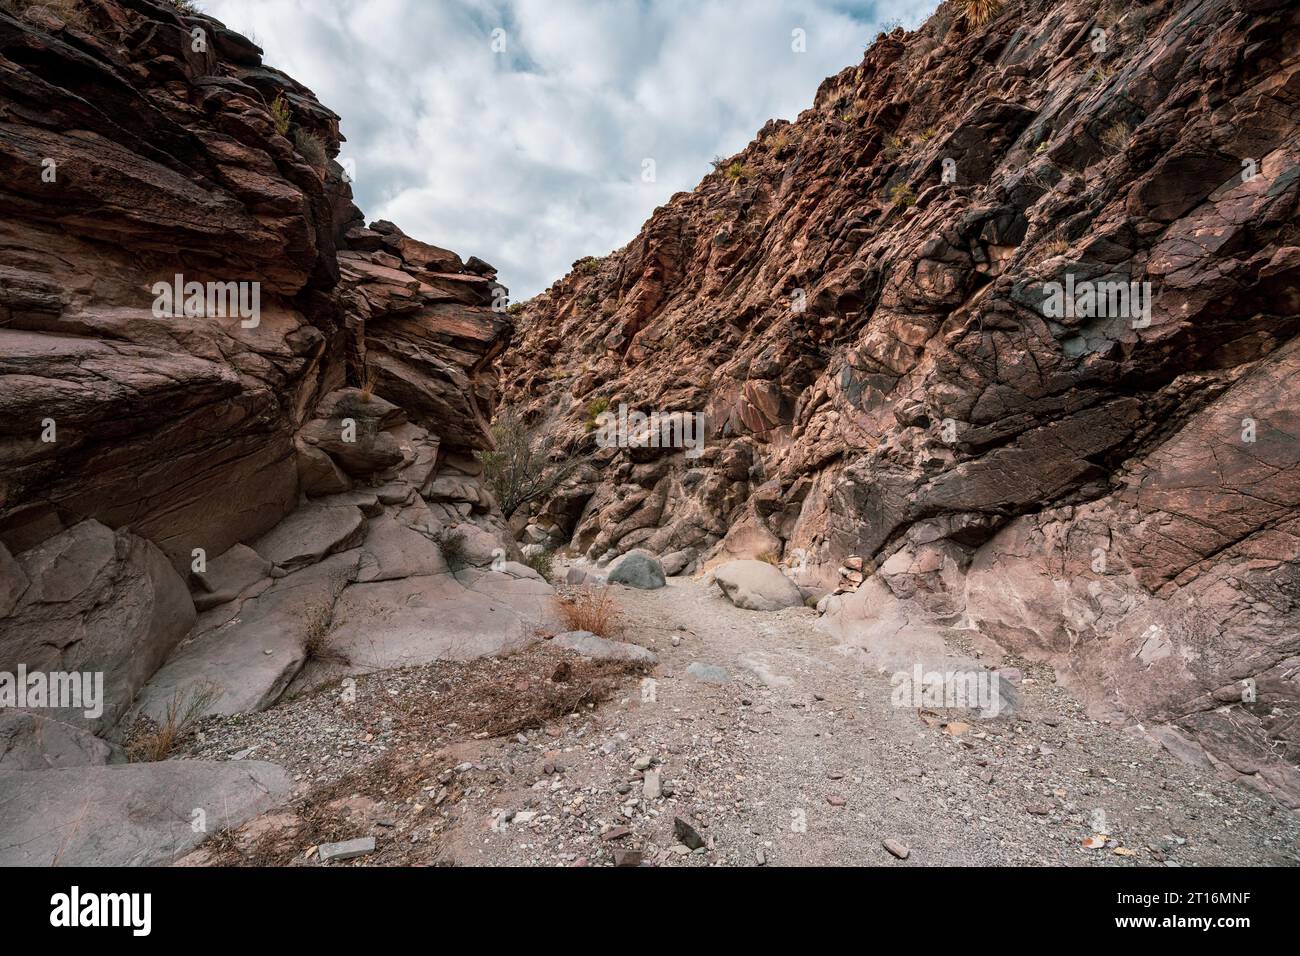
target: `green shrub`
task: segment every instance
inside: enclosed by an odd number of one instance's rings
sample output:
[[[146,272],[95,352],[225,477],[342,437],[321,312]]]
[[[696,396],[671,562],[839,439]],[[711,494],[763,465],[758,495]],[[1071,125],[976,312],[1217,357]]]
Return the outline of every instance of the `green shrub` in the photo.
[[[916,200],[916,196],[913,190],[906,183],[898,183],[888,191],[888,195],[890,202],[895,205],[903,208],[907,208],[915,204]]]
[[[523,563],[538,573],[549,582],[553,573],[553,563],[555,553],[553,549],[546,549],[539,553],[526,555]]]
[[[733,160],[726,168],[724,174],[729,180],[736,181],[749,178],[753,175],[752,170],[740,160]]]
[[[270,105],[269,111],[278,134],[282,136],[287,136],[291,125],[291,108],[281,92],[274,99]]]
[[[529,430],[522,416],[514,408],[502,408],[492,426],[495,449],[476,454],[483,467],[483,475],[504,514],[508,517],[521,506],[549,494],[582,463],[576,455],[559,456],[554,434],[549,432],[536,435]],[[553,454],[559,459],[552,463]]]

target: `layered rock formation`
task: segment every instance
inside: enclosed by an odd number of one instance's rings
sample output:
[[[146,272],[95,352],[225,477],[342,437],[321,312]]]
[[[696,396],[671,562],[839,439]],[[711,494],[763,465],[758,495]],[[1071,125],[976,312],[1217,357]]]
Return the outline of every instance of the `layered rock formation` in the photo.
[[[286,787],[272,767],[229,773],[190,760],[154,773],[114,768],[121,752],[84,734],[121,741],[139,713],[157,719],[259,709],[272,705],[295,680],[311,685],[341,673],[517,647],[550,619],[549,586],[509,558],[517,555],[472,453],[487,446],[497,384],[492,363],[513,332],[493,267],[406,236],[391,222],[364,223],[339,163],[339,119],[293,79],[262,63],[258,47],[213,20],[159,0],[76,0],[50,5],[9,0],[0,4],[0,474],[0,672],[102,674],[102,707],[41,711],[7,722],[0,772],[24,778],[4,781],[1,860],[52,862],[9,841],[26,832],[19,807],[39,808],[60,774],[79,773],[88,795],[166,808],[162,787],[182,792],[188,809],[214,787],[241,792],[228,806],[253,813]],[[77,838],[65,861],[156,861],[161,853],[110,807],[95,810],[108,850]]]
[[[1016,0],[979,28],[948,2],[919,31],[879,36],[859,64],[827,80],[797,122],[771,121],[747,148],[655,212],[632,243],[602,260],[588,259],[525,307],[506,365],[507,399],[587,462],[558,493],[511,518],[516,531],[599,560],[637,547],[699,559],[780,558],[797,581],[824,598],[825,624],[854,646],[941,641],[951,628],[1050,662],[1096,714],[1150,731],[1181,756],[1209,762],[1300,806],[1300,682],[1300,418],[1295,397],[1300,325],[1300,10],[1276,0],[1161,0],[1141,7],[1076,0]],[[644,412],[706,414],[705,450],[599,443],[603,414],[625,407]]]

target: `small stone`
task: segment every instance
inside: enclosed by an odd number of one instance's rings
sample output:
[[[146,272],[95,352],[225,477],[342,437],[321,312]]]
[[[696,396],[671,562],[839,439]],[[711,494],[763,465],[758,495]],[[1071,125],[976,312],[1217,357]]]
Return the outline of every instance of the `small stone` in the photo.
[[[910,848],[899,841],[892,839],[885,839],[882,845],[891,855],[901,860],[907,859],[910,854]]]
[[[625,826],[615,826],[600,835],[600,839],[607,842],[623,838],[631,834],[631,829]]]
[[[696,829],[693,824],[680,817],[674,817],[674,834],[679,841],[691,850],[696,850],[705,846],[705,842]]]
[[[318,850],[318,855],[321,862],[350,859],[373,853],[377,847],[374,837],[364,837],[352,840],[321,845]]]
[[[616,867],[637,867],[641,865],[643,857],[641,850],[625,849],[620,848],[614,850],[614,862]]]
[[[828,795],[826,799],[829,805],[836,807],[844,807],[846,802],[842,796],[836,795]]]
[[[765,866],[767,859],[765,852],[762,848],[759,848],[754,851],[755,861],[758,866]]]
[[[643,781],[643,796],[647,799],[658,799],[661,794],[661,787],[660,772],[657,770],[646,770]]]

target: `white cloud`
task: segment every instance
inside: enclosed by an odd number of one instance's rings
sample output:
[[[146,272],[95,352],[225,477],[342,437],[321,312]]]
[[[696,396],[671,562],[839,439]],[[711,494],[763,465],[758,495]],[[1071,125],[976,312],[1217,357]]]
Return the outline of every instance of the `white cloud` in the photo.
[[[820,80],[858,61],[881,25],[896,17],[913,28],[937,6],[937,0],[431,0],[199,0],[204,10],[263,45],[268,63],[295,77],[342,117],[346,156],[357,164],[356,201],[370,219],[391,219],[412,236],[492,261],[516,299],[527,298],[560,277],[579,256],[605,254],[632,239],[653,209],[679,190],[693,189],[713,156],[734,154],[772,117],[792,119],[811,103]],[[791,51],[791,30],[806,30],[807,53]],[[642,162],[655,159],[657,182],[642,182]],[[506,51],[492,52],[492,31],[505,29]]]

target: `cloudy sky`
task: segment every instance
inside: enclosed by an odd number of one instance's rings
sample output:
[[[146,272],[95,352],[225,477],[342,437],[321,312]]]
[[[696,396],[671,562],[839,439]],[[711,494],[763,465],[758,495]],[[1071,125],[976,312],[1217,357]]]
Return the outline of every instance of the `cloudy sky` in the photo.
[[[357,202],[369,219],[391,219],[412,236],[493,262],[516,301],[546,288],[582,256],[606,254],[632,239],[651,212],[677,191],[692,189],[709,169],[709,159],[739,151],[770,117],[792,119],[810,105],[821,79],[857,62],[882,25],[917,26],[937,5],[938,0],[197,0],[202,9],[261,44],[269,62],[309,87],[342,118],[343,157],[355,163]],[[803,30],[805,53],[794,52],[794,30]],[[645,180],[646,160],[653,160],[653,181]]]

